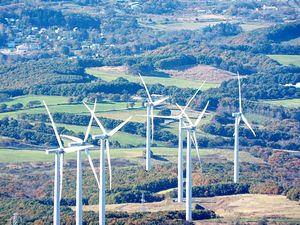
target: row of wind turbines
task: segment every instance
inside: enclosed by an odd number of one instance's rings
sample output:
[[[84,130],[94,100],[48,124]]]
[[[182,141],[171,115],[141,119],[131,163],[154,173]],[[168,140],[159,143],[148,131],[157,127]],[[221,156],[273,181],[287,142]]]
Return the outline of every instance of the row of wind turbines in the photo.
[[[109,139],[130,121],[132,117],[130,117],[112,130],[108,132],[104,127],[95,113],[96,109],[96,100],[92,109],[85,103],[83,103],[91,115],[91,117],[85,133],[84,139],[67,135],[60,135],[52,116],[46,103],[43,101],[51,122],[59,147],[55,149],[47,150],[46,154],[55,154],[55,168],[54,191],[54,206],[53,221],[54,225],[60,225],[60,202],[62,194],[62,187],[64,154],[75,152],[77,153],[76,186],[76,225],[82,225],[82,151],[87,157],[99,189],[99,225],[105,225],[105,147],[108,162],[109,184],[110,190],[112,186],[112,177]],[[146,158],[145,167],[146,171],[150,171],[151,167],[151,138],[153,142],[154,130],[154,118],[161,118],[171,120],[178,121],[178,189],[178,203],[184,202],[183,193],[183,132],[186,131],[187,144],[186,151],[186,221],[192,221],[192,142],[195,147],[200,165],[201,163],[198,144],[196,137],[196,131],[209,105],[209,100],[194,123],[187,114],[186,110],[205,83],[205,80],[183,108],[176,104],[180,111],[179,115],[163,116],[158,116],[154,115],[154,107],[160,105],[170,97],[165,97],[154,101],[142,76],[139,74],[147,95],[146,109]],[[235,117],[235,130],[234,135],[235,139],[234,146],[234,182],[239,182],[239,124],[242,119],[255,136],[255,133],[244,115],[242,111],[241,87],[239,73],[238,75],[239,103],[239,112],[231,114]],[[99,174],[97,174],[90,152],[94,146],[88,143],[91,127],[94,119],[102,132],[96,135],[92,135],[92,139],[100,139],[100,167]],[[62,138],[71,141],[66,148],[63,145]]]

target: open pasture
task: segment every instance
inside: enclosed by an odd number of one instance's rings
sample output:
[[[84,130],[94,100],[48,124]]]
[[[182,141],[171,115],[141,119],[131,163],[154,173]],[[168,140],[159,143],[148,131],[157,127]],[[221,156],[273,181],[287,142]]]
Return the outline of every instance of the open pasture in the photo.
[[[13,149],[1,148],[0,153],[2,157],[0,159],[0,163],[10,163],[31,162],[35,162],[54,161],[54,155],[46,155],[45,151],[35,150],[19,150]],[[226,149],[200,149],[200,156],[202,157],[202,161],[209,160],[227,159],[229,161],[233,161],[233,151]],[[140,148],[133,148],[123,149],[125,148],[117,149],[111,148],[111,158],[125,158],[136,161],[143,157],[143,151],[146,149],[142,147]],[[151,149],[155,155],[160,156],[172,162],[176,163],[177,157],[177,148],[155,147]],[[241,151],[241,162],[262,163],[262,160],[254,157],[247,152]],[[95,159],[99,159],[99,147],[96,146],[94,150],[91,151],[91,156]],[[76,159],[76,153],[71,153],[65,155],[66,160],[71,159]],[[193,148],[192,154],[193,160],[197,161],[197,153]],[[156,159],[154,157],[153,161],[155,164],[162,162]],[[84,153],[83,155],[84,160],[86,159]],[[49,147],[45,147],[45,150],[50,148]],[[185,156],[185,150],[184,153]]]
[[[49,108],[52,113],[57,112],[73,113],[80,114],[89,114],[88,110],[87,110],[83,104],[74,104],[62,103],[60,104],[56,102],[56,105],[55,103],[55,99],[52,99],[51,103],[53,104],[49,103]],[[121,110],[127,110],[127,102],[100,102],[98,103],[97,104],[96,113],[109,112]],[[23,113],[34,114],[42,113],[46,113],[46,109],[42,104],[40,107],[34,108],[29,108],[21,109],[17,111],[8,112],[0,113],[0,118],[7,117],[11,117],[16,118],[19,114]],[[142,107],[140,103],[136,103],[133,109]],[[91,108],[93,107],[92,103],[88,104]],[[23,101],[27,101],[25,96],[22,100]],[[29,96],[28,96],[30,100],[33,97]],[[46,101],[46,102],[48,106],[48,102]],[[60,97],[58,97],[59,101]],[[115,119],[118,118],[117,116]]]
[[[96,68],[90,68],[86,69],[87,73],[102,79],[106,81],[111,81],[116,79],[120,77],[122,77],[130,81],[131,82],[137,82],[137,83],[141,82],[139,77],[137,76],[130,75],[126,74],[126,68],[124,67],[98,67]],[[147,84],[161,84],[167,86],[176,86],[182,88],[193,88],[197,89],[201,85],[202,81],[196,82],[191,80],[187,80],[182,78],[167,77],[147,76],[143,76],[144,79]],[[210,88],[216,87],[219,85],[215,83],[207,83],[203,86],[203,90],[206,90]]]
[[[8,101],[0,102],[0,104],[6,104],[9,106],[19,103],[23,104],[25,106],[31,101],[39,101],[42,103],[43,99],[48,105],[52,105],[67,104],[68,102],[68,97],[60,96],[54,96],[36,95],[27,95],[25,96],[21,96],[13,98]]]
[[[300,66],[300,55],[268,55],[270,58],[277,61],[281,64],[285,65],[289,65],[291,64],[296,66]]]
[[[296,108],[300,107],[300,98],[296,98],[298,99],[291,99],[279,100],[275,100],[263,101],[266,103],[274,105],[287,107],[290,108]]]

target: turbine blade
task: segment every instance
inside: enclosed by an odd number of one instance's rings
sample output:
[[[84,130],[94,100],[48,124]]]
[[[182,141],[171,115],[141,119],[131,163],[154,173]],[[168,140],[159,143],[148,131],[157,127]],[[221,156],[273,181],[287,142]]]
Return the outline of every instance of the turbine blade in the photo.
[[[238,78],[239,93],[239,112],[242,113],[242,106],[241,91],[241,84],[240,79],[239,72],[237,72]]]
[[[170,98],[169,97],[165,97],[163,98],[158,100],[154,102],[153,101],[153,106],[156,106],[160,104],[166,100]]]
[[[256,135],[250,124],[247,120],[245,116],[242,114],[241,113],[241,117],[242,119],[245,123],[249,129],[250,129],[254,136],[256,136]]]
[[[103,133],[106,134],[106,131],[104,127],[99,120],[96,115],[89,107],[84,101],[83,103],[89,111],[94,119],[95,119],[98,125]]]
[[[156,118],[168,119],[173,120],[178,119],[178,116],[166,116],[154,115],[155,119]]]
[[[85,152],[88,158],[89,162],[90,165],[95,178],[99,189],[100,189],[100,183],[97,175],[96,170],[93,163],[90,153],[87,149]]]
[[[62,188],[63,174],[64,157],[64,153],[61,153],[60,156],[60,202],[62,198]]]
[[[205,113],[206,110],[209,104],[209,101],[208,101],[205,107],[197,119],[195,123],[195,126],[198,126]]]
[[[195,131],[193,131],[193,134],[192,139],[194,143],[196,150],[199,162],[199,163],[201,167],[201,162],[200,155],[199,151],[198,144]]]
[[[93,145],[87,145],[85,146],[76,146],[65,148],[64,147],[64,152],[67,153],[77,152],[83,150],[88,149],[94,147]]]
[[[43,101],[43,103],[46,109],[50,119],[55,135],[60,148],[63,149],[63,146],[57,130],[57,128],[55,124],[51,114],[45,101]]]
[[[238,125],[239,125],[241,120],[241,116],[239,116],[238,119]]]
[[[79,138],[73,136],[65,135],[60,135],[60,137],[68,139],[73,141],[77,143],[81,143],[79,144],[83,143],[83,140]]]
[[[191,120],[182,108],[183,107],[179,106],[176,102],[177,107],[179,108],[186,118],[191,126],[193,126],[193,124]]]
[[[183,121],[182,120],[184,127],[188,127],[186,123]]]
[[[110,191],[112,187],[112,176],[111,165],[110,150],[109,144],[109,140],[106,140],[106,145],[107,155],[108,165],[109,173]]]
[[[129,118],[120,124],[108,133],[108,136],[112,136],[120,130],[127,122],[131,120],[132,116],[129,117]]]
[[[204,81],[194,94],[189,100],[185,106],[183,110],[184,112],[188,106],[189,106],[192,101],[196,96],[206,82],[206,80],[204,80]]]
[[[149,101],[152,103],[153,102],[151,96],[147,87],[143,78],[139,72],[139,75],[143,84],[143,85],[145,88],[146,92],[148,96]]]
[[[84,141],[85,143],[88,139],[89,135],[93,120],[93,116],[91,114],[91,116],[87,129],[85,134]],[[95,100],[93,109],[93,113],[95,113],[96,107],[96,98]]]
[[[151,140],[153,144],[154,136],[154,115],[153,106],[151,106]]]

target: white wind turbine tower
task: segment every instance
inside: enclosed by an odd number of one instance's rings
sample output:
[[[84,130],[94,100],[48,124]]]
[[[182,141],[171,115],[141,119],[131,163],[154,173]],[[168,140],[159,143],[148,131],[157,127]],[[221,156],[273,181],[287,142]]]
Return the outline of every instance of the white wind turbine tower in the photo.
[[[155,116],[156,118],[160,118],[174,120],[178,120],[178,186],[177,190],[178,194],[177,193],[178,198],[178,202],[183,202],[183,146],[182,137],[183,117],[183,113],[182,111],[179,115],[173,116]],[[205,83],[206,82],[205,80],[194,94],[189,100],[183,109],[184,112],[196,96]]]
[[[200,163],[201,163],[200,158],[197,139],[196,138],[196,129],[198,125],[199,125],[201,120],[204,115],[209,103],[209,100],[194,124],[182,108],[178,105],[177,105],[185,116],[189,123],[189,125],[182,128],[187,131],[187,145],[186,166],[186,221],[192,221],[192,161],[191,144],[191,140],[193,141],[196,149],[198,158]]]
[[[152,98],[146,85],[141,75],[139,74],[140,77],[146,91],[148,98],[148,100],[146,104],[147,110],[147,116],[146,114],[147,119],[146,136],[146,169],[148,172],[151,168],[151,150],[150,135],[152,135],[152,140],[153,142],[154,134],[154,114],[153,109],[154,111],[154,106],[156,106],[160,104],[169,98],[170,97],[165,97],[156,101],[153,102]],[[151,120],[151,131],[150,128],[150,118]]]
[[[98,125],[103,133],[99,135],[95,135],[91,137],[94,139],[100,139],[100,179],[99,200],[99,225],[105,225],[105,159],[104,150],[105,146],[104,145],[106,144],[107,155],[108,163],[110,186],[111,190],[112,182],[111,164],[110,157],[109,138],[119,131],[132,117],[130,117],[119,125],[109,132],[107,132],[93,111],[84,103],[84,104],[91,114],[96,121]]]
[[[54,191],[54,203],[53,224],[55,225],[59,225],[60,223],[60,202],[62,194],[62,190],[63,168],[63,157],[64,153],[66,153],[77,152],[91,147],[89,146],[74,146],[65,148],[63,145],[57,130],[57,128],[55,124],[51,114],[45,102],[46,101],[43,101],[51,122],[57,141],[59,145],[59,148],[55,149],[47,150],[46,153],[49,154],[55,154],[55,170]]]
[[[85,135],[84,139],[83,140],[77,137],[75,137],[67,135],[60,135],[60,137],[68,139],[72,141],[74,141],[69,144],[69,146],[83,146],[87,148],[83,149],[82,149],[78,151],[77,152],[77,169],[76,174],[77,172],[76,183],[76,223],[77,225],[81,225],[82,223],[82,151],[86,151],[85,152],[87,156],[92,170],[97,182],[98,186],[99,189],[101,187],[100,186],[96,171],[89,151],[89,148],[93,147],[93,145],[88,145],[88,139],[93,120],[93,117],[91,116]],[[96,102],[95,102],[93,110],[94,113],[96,109]]]
[[[256,136],[255,132],[254,131],[247,120],[242,111],[242,106],[241,87],[240,78],[239,73],[237,73],[238,77],[239,96],[239,112],[233,113],[232,116],[235,117],[235,128],[234,135],[235,139],[234,144],[234,183],[238,183],[239,181],[239,126],[241,119],[242,119],[249,129],[250,129],[254,136]]]

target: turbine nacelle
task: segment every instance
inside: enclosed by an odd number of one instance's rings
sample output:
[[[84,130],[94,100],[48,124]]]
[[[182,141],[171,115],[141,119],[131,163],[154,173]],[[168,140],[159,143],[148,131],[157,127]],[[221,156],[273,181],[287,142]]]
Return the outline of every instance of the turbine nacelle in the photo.
[[[240,117],[242,113],[238,112],[234,113],[232,113],[232,116],[235,117]]]
[[[94,140],[98,139],[102,140],[109,139],[107,138],[111,137],[106,134],[102,134],[98,135],[92,135],[92,139]]]
[[[60,148],[55,148],[57,149],[52,149],[46,150],[46,154],[59,154],[64,153],[64,150]]]

